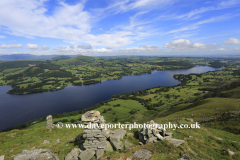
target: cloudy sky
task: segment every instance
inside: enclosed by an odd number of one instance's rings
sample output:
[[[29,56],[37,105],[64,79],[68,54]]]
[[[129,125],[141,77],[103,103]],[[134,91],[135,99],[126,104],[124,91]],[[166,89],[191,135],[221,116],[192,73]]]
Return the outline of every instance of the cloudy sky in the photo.
[[[6,54],[27,53],[39,55],[56,54],[73,55],[80,54],[92,56],[109,55],[180,55],[215,55],[219,54],[234,55],[240,54],[240,0],[136,0],[2,0],[0,3],[0,54]]]

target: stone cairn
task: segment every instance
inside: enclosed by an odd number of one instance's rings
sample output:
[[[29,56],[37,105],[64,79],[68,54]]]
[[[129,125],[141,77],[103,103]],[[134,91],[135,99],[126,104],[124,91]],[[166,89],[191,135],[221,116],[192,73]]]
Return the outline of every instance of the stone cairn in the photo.
[[[144,144],[155,142],[157,142],[159,140],[170,140],[172,136],[172,133],[166,133],[164,129],[159,126],[155,128],[141,128],[138,133],[139,135],[139,140]],[[147,125],[155,125],[156,127],[156,123],[152,120],[149,122],[147,122]]]
[[[83,144],[83,148],[90,153],[94,154],[97,159],[103,156],[105,150],[106,152],[106,132],[104,128],[101,128],[101,125],[105,123],[104,117],[100,115],[100,113],[101,112],[92,110],[93,111],[89,111],[82,115],[82,119],[81,119],[84,124],[85,125],[89,127],[84,129],[83,137],[85,140]],[[93,127],[95,124],[96,127],[95,128]],[[81,159],[81,155],[80,153],[80,157]],[[97,124],[99,127],[96,126]],[[91,123],[91,127],[90,125]]]
[[[53,124],[52,119],[52,115],[50,115],[46,117],[46,127],[47,129],[51,129],[54,128],[55,125]]]

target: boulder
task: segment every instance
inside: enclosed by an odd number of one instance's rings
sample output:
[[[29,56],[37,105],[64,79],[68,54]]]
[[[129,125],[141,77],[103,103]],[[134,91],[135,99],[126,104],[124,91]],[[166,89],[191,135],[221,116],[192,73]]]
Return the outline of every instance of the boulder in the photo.
[[[95,152],[94,150],[86,150],[82,152],[81,153],[79,156],[80,159],[83,160],[89,160],[94,156]]]
[[[146,149],[141,149],[137,151],[136,151],[133,156],[133,158],[139,158],[141,160],[148,160],[152,157],[152,153],[148,150]]]
[[[69,152],[65,158],[65,160],[78,160],[78,157],[82,151],[78,148],[76,148],[72,149],[72,151],[70,153]]]
[[[122,148],[118,142],[119,141],[110,140],[112,141],[110,141],[112,145],[115,150],[122,150]]]
[[[104,154],[104,149],[100,149],[96,150],[95,156],[96,154],[96,159],[100,159]]]
[[[0,160],[4,160],[4,156],[5,157],[3,154],[1,157],[0,155]]]
[[[33,150],[23,150],[22,153],[17,155],[14,159],[15,160],[22,160],[37,159],[48,159],[59,160],[57,156],[49,149],[37,149]]]
[[[126,134],[126,130],[122,129],[118,129],[116,130],[112,132],[111,131],[110,140],[116,141],[120,141],[120,139],[124,139],[123,138]]]
[[[153,143],[156,139],[157,141],[157,137],[152,136],[152,137],[147,139],[146,143]]]
[[[100,115],[100,112],[98,111],[92,110],[90,111],[89,111],[82,115],[81,120],[84,122],[96,122],[105,123],[104,117]]]
[[[174,145],[175,146],[179,146],[185,142],[184,140],[176,139],[170,139],[169,142],[170,143]]]
[[[109,141],[106,141],[106,151],[112,152],[113,150],[113,148]]]

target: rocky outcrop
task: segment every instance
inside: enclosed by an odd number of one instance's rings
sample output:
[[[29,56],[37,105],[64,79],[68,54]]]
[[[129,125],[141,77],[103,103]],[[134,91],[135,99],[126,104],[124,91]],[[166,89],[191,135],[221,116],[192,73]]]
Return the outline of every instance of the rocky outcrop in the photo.
[[[149,160],[152,156],[152,154],[149,150],[145,149],[141,149],[137,151],[136,151],[133,156],[133,158],[137,158],[141,160]]]
[[[120,139],[124,139],[123,138],[126,134],[126,130],[122,129],[118,129],[116,130],[111,132],[110,135],[110,141],[120,141]]]
[[[76,160],[80,159],[78,158],[81,152],[82,152],[81,149],[77,148],[76,148],[72,149],[72,151],[70,153],[69,152],[65,158],[65,160]]]
[[[106,141],[106,151],[112,152],[113,150],[113,148],[109,141]]]
[[[17,155],[14,159],[15,160],[29,160],[40,159],[44,159],[59,160],[57,156],[49,149],[37,149],[33,150],[23,150],[22,153]]]
[[[95,151],[93,150],[86,150],[82,152],[79,156],[80,159],[83,160],[89,160],[95,155]]]
[[[138,133],[139,133],[139,139],[142,143],[146,144],[148,143],[157,142],[157,140],[167,140],[171,139],[172,134],[170,133],[166,133],[164,129],[159,127],[159,126],[155,128],[153,127],[152,129],[151,127],[147,128],[148,127],[144,128],[141,128]],[[148,121],[147,125],[156,126],[156,124],[153,120],[149,122]]]

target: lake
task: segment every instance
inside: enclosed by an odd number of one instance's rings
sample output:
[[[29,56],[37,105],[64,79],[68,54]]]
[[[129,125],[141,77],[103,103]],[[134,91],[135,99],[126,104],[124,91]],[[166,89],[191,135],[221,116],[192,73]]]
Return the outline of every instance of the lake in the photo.
[[[69,112],[84,109],[102,101],[109,100],[112,95],[125,93],[142,90],[149,88],[160,86],[171,86],[178,85],[180,82],[172,77],[175,74],[183,74],[198,73],[202,73],[210,71],[215,71],[215,68],[210,67],[206,66],[199,66],[188,69],[179,69],[159,71],[153,71],[152,74],[134,75],[125,76],[118,80],[105,81],[101,83],[83,86],[67,86],[65,89],[57,91],[31,94],[23,95],[10,95],[5,93],[12,88],[9,86],[0,86],[0,130],[19,125],[33,119],[40,118],[46,116],[50,114],[57,113]]]

